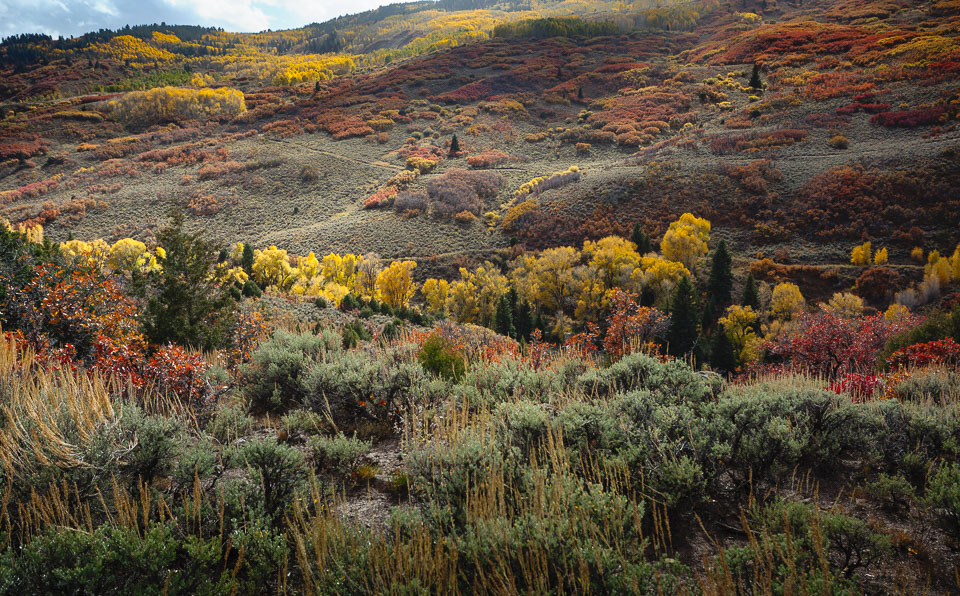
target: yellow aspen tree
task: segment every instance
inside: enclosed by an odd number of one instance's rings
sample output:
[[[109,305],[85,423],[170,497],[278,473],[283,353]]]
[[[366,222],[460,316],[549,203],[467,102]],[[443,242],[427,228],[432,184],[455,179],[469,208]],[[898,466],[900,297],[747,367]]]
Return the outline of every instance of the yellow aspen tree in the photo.
[[[689,213],[685,213],[676,221],[671,223],[661,242],[661,251],[664,257],[669,260],[682,263],[688,269],[692,270],[698,259],[707,253],[711,226],[709,221],[695,216]]]
[[[378,299],[392,308],[396,309],[406,306],[417,290],[417,286],[412,278],[412,271],[417,265],[416,261],[409,260],[405,261],[395,261],[377,275],[376,290]]]
[[[789,282],[784,282],[775,286],[772,293],[771,308],[774,316],[782,320],[787,320],[804,311],[806,307],[806,302],[797,285]]]
[[[850,262],[854,265],[861,266],[869,266],[871,262],[871,242],[865,242],[864,244],[858,245],[852,249]]]
[[[876,251],[874,255],[873,262],[874,265],[885,265],[888,261],[888,252],[885,247]]]
[[[449,295],[449,283],[445,280],[439,280],[434,278],[430,278],[425,281],[421,289],[425,301],[429,310],[434,313],[443,313],[446,308],[447,299]]]

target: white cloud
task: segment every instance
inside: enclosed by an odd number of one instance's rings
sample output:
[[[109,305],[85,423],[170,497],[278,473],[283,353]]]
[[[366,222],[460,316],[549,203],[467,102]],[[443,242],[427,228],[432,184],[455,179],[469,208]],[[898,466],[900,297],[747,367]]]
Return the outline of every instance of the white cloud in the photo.
[[[229,30],[245,32],[258,31],[271,28],[270,20],[258,6],[251,0],[178,0],[165,0],[165,3],[173,8],[186,12],[192,12],[196,17],[196,24],[219,26]]]
[[[218,26],[230,31],[249,32],[294,28],[314,22],[322,22],[342,15],[361,12],[398,0],[352,0],[348,3],[338,0],[0,0],[0,35],[5,36],[20,33],[42,32],[52,35],[77,35],[101,28],[115,29],[123,26],[159,22],[188,25]]]

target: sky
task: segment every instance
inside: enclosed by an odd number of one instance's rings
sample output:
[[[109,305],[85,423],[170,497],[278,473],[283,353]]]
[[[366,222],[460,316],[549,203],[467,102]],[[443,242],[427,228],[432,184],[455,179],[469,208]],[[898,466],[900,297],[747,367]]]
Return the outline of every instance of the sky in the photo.
[[[69,37],[104,28],[115,29],[124,25],[148,24],[164,22],[168,24],[213,26],[236,32],[251,32],[295,28],[314,22],[321,22],[346,14],[353,14],[402,0],[263,0],[0,0],[0,37],[23,33],[46,33],[54,37],[60,36]]]

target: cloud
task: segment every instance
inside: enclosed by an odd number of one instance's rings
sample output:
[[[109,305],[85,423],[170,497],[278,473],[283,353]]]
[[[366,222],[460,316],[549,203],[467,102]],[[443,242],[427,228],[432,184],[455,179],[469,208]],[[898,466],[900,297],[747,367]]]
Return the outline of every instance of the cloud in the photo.
[[[116,29],[123,26],[164,22],[174,24],[214,26],[232,31],[247,32],[294,28],[313,22],[322,22],[338,16],[365,11],[397,0],[354,0],[347,4],[339,0],[40,0],[0,0],[0,37],[21,33],[43,32],[54,36],[74,36],[102,28]]]

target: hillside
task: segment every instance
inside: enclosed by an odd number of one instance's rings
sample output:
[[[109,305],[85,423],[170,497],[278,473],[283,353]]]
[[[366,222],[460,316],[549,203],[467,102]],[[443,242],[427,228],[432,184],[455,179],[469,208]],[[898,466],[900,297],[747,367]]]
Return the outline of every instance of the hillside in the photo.
[[[66,39],[24,34],[0,42],[0,593],[617,594],[957,593],[960,532],[960,1],[760,0],[675,2],[555,0],[442,0],[397,4],[296,29],[248,34],[184,25],[139,25]]]

